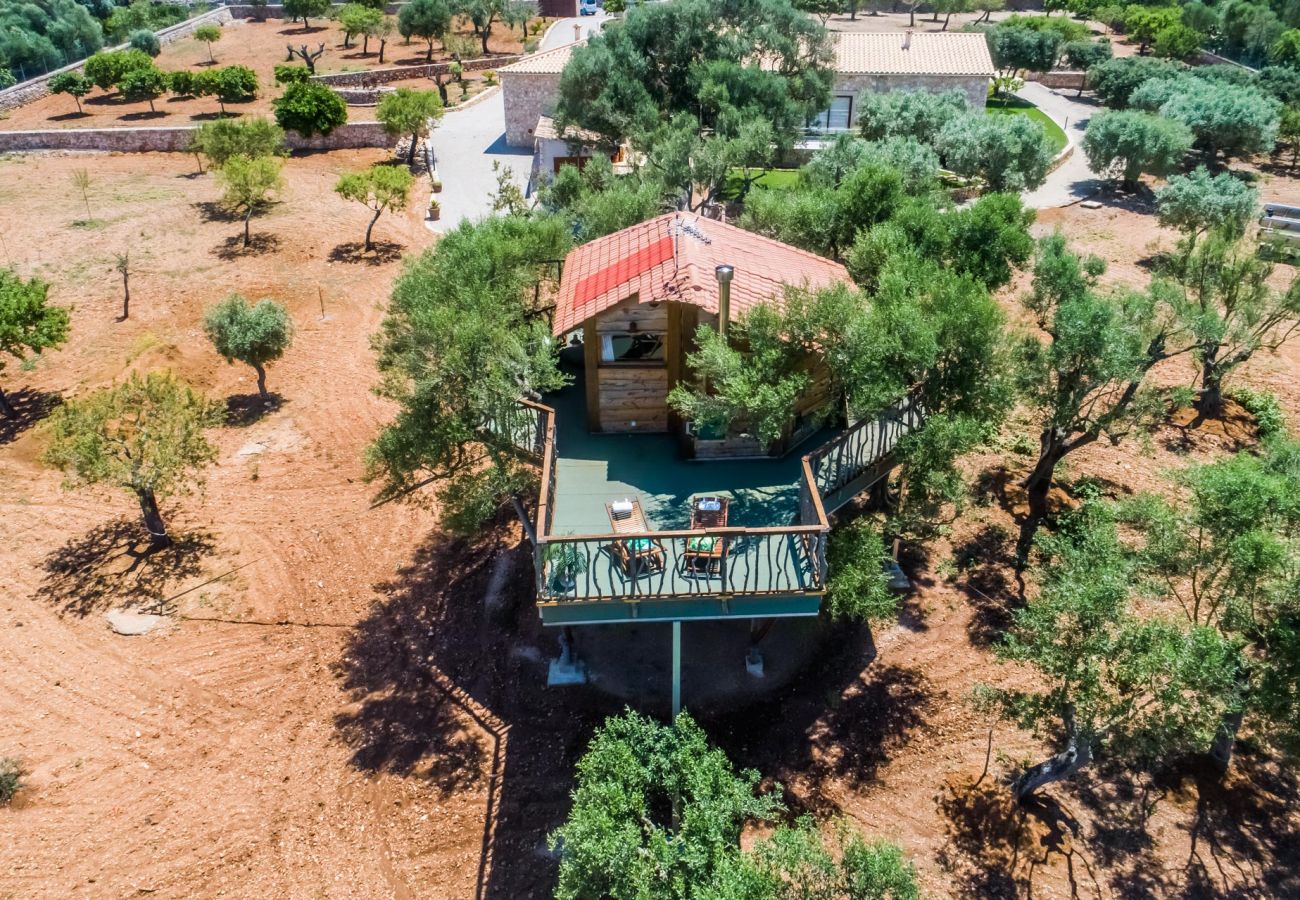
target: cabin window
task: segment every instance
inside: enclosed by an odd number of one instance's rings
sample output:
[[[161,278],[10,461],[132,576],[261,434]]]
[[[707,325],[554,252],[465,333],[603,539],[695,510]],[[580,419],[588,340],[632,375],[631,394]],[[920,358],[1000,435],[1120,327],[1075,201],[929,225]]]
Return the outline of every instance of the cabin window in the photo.
[[[849,130],[851,121],[852,96],[834,96],[830,106],[824,110],[811,122],[810,127],[814,130],[820,131]]]
[[[662,364],[665,358],[664,345],[664,334],[639,333],[615,333],[601,335],[601,362],[606,363],[651,363]]]

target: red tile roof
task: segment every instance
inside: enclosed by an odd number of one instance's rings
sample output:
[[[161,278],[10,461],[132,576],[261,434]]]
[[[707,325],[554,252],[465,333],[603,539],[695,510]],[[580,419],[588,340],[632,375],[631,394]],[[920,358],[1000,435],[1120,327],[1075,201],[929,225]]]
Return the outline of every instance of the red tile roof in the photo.
[[[667,301],[690,303],[716,314],[719,303],[715,267],[724,263],[735,268],[731,289],[731,314],[736,317],[750,307],[783,298],[785,285],[816,289],[849,280],[845,267],[828,259],[730,225],[689,214],[669,213],[579,246],[567,255],[553,322],[553,333],[564,334],[596,315],[636,293],[640,302]]]

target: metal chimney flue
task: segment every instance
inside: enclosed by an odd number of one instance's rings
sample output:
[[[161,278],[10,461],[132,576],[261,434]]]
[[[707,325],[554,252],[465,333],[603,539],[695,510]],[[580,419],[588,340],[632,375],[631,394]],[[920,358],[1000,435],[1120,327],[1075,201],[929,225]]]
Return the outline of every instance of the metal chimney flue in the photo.
[[[730,312],[730,286],[734,273],[734,268],[730,265],[723,264],[715,267],[715,275],[719,286],[718,303],[718,334],[725,339],[728,335]]]
[[[910,29],[905,31],[902,47],[903,50],[909,50],[913,33]]]

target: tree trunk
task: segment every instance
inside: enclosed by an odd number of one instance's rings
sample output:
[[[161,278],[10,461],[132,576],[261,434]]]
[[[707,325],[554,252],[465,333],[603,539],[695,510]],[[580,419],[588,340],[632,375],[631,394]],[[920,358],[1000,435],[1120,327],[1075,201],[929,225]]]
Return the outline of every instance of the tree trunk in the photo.
[[[0,389],[0,410],[7,418],[17,418],[17,412],[7,398],[3,390],[4,389]]]
[[[1013,783],[1012,789],[1017,801],[1022,804],[1044,786],[1064,780],[1090,764],[1092,760],[1092,751],[1091,742],[1073,734],[1068,741],[1066,749],[1037,765],[1023,771]]]
[[[151,546],[156,549],[163,548],[171,545],[171,540],[161,515],[152,489],[142,488],[137,488],[136,492],[140,503],[143,519],[150,536]]]
[[[369,34],[363,34],[363,56],[368,55],[368,48]]]
[[[381,39],[379,51],[378,62],[382,64],[384,61],[384,56],[386,44],[386,39]]]
[[[418,133],[413,132],[411,136],[411,142],[409,148],[407,161],[409,167],[414,165],[416,150],[418,139]]]
[[[208,53],[209,51],[209,56],[210,64],[215,64],[215,59],[213,55],[210,41],[207,45]]]
[[[77,110],[79,115],[83,114],[83,110],[81,104],[79,96],[74,95],[74,99],[77,106]]]
[[[1204,352],[1202,363],[1202,388],[1198,404],[1201,412],[1207,416],[1216,417],[1223,411],[1223,390],[1222,383],[1223,375],[1217,364],[1218,347],[1211,347]]]
[[[1225,715],[1209,751],[1210,759],[1221,776],[1226,775],[1230,767],[1235,747],[1236,738],[1244,718],[1245,708]]]
[[[126,271],[122,272],[124,293],[122,313],[122,321],[128,319],[129,315],[130,294],[129,291],[129,273]]]
[[[1054,473],[1056,466],[1066,453],[1064,438],[1055,428],[1047,428],[1040,435],[1040,455],[1034,468],[1023,483],[1027,493],[1028,509],[1017,544],[1017,566],[1023,568],[1027,561],[1037,529],[1047,514],[1049,493],[1054,481]]]
[[[271,399],[266,387],[266,374],[264,366],[259,363],[252,363],[252,366],[255,370],[257,377],[258,392],[261,399],[266,400]]]
[[[432,63],[433,41],[430,37],[427,41],[426,63]]]
[[[375,210],[374,214],[366,230],[364,247],[365,251],[369,251],[373,249],[372,238],[372,231],[374,226],[381,214],[382,210]]]
[[[945,17],[943,25],[941,30],[946,31],[949,25],[952,13],[950,10]]]
[[[915,27],[915,15],[916,9],[913,7],[909,9],[910,20],[909,21],[909,27]]]
[[[250,243],[250,222],[253,211],[252,207],[250,206],[244,218],[243,245],[244,249],[248,247]]]
[[[483,53],[485,57],[490,54],[488,47],[488,37],[489,39],[491,25],[489,23],[488,27],[483,30],[480,35]]]
[[[435,84],[438,90],[442,102],[445,107],[448,103],[448,98],[447,87],[439,78],[435,80]]]

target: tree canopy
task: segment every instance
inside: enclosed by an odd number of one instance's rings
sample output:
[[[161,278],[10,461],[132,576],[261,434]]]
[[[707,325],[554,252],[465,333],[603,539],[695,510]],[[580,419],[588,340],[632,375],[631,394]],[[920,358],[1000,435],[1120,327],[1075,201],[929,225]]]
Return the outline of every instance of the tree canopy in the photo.
[[[569,231],[561,218],[509,216],[462,224],[409,264],[394,286],[389,309],[376,342],[383,379],[378,390],[400,406],[396,419],[382,430],[368,453],[369,477],[379,481],[381,497],[403,496],[430,479],[443,479],[438,494],[448,527],[470,530],[492,515],[501,502],[533,482],[533,473],[518,460],[510,440],[486,428],[490,424],[515,420],[518,399],[559,388],[566,380],[558,369],[555,346],[545,316],[534,305],[533,286],[555,271],[547,262],[562,259],[569,245]]]
[[[0,373],[3,373],[8,356],[23,361],[29,353],[39,354],[44,350],[59,347],[67,338],[69,317],[68,310],[48,304],[48,283],[36,277],[25,280],[9,268],[0,268]],[[16,413],[0,385],[0,409],[6,416],[13,417]]]
[[[404,37],[419,37],[427,42],[426,60],[432,63],[433,41],[443,37],[450,30],[453,13],[452,6],[447,0],[413,0],[404,4],[398,14],[397,23],[398,32]]]
[[[219,354],[229,362],[237,360],[250,366],[256,371],[259,396],[268,400],[265,366],[281,357],[291,341],[294,326],[285,307],[272,299],[263,299],[254,305],[238,294],[232,294],[206,312],[203,322],[204,331]]]
[[[224,190],[222,202],[236,214],[242,213],[243,223],[243,246],[248,247],[251,239],[250,226],[251,217],[269,206],[273,200],[273,195],[283,189],[282,160],[269,156],[251,157],[236,155],[227,159],[217,173]]]
[[[317,134],[327,135],[347,121],[347,106],[341,97],[327,86],[316,82],[301,82],[287,84],[282,96],[272,101],[276,123],[287,131],[295,131],[305,139]]]
[[[281,156],[287,153],[284,130],[271,121],[261,118],[242,118],[238,119],[220,119],[200,125],[191,141],[191,152],[198,152],[207,158],[212,166],[220,169],[231,157],[240,156],[251,158],[266,156]]]
[[[674,116],[690,115],[708,132],[733,136],[744,122],[767,121],[778,144],[789,147],[802,132],[806,122],[829,103],[831,56],[828,32],[785,0],[686,0],[677,4],[636,4],[622,21],[611,23],[575,50],[562,76],[556,115],[558,125],[587,128],[613,143],[628,137],[644,144],[644,138]]]
[[[1185,124],[1194,134],[1197,146],[1204,150],[1212,162],[1222,155],[1225,160],[1272,150],[1276,139],[1281,103],[1257,88],[1190,76],[1149,80],[1134,90],[1129,99],[1132,105]]]
[[[609,719],[596,732],[578,766],[572,808],[566,821],[549,839],[560,855],[560,875],[555,897],[568,900],[591,897],[758,898],[765,900],[915,900],[919,895],[915,870],[896,846],[885,843],[870,844],[842,823],[831,848],[809,818],[792,825],[778,825],[771,835],[745,851],[739,846],[742,827],[751,822],[772,821],[783,808],[776,793],[757,792],[758,772],[737,771],[724,752],[710,745],[705,734],[685,712],[668,726],[630,711]]]
[[[400,210],[405,208],[414,179],[409,170],[395,166],[376,164],[368,169],[341,175],[334,189],[343,198],[365,205],[374,212],[366,229],[364,247],[366,251],[373,250],[372,230],[380,215],[386,210]]]
[[[413,163],[419,138],[428,136],[433,126],[443,115],[443,104],[437,91],[421,91],[403,87],[386,94],[380,99],[375,116],[384,126],[386,133],[393,136],[410,135],[410,144],[407,157],[408,165]]]
[[[158,499],[190,493],[202,481],[202,469],[216,459],[216,450],[208,441],[204,431],[219,424],[225,416],[222,406],[211,402],[170,373],[131,373],[125,381],[60,405],[49,419],[50,444],[43,458],[69,475],[69,484],[107,484],[128,489],[137,497],[153,545],[167,545],[170,541],[158,507]]]
[[[1103,111],[1090,119],[1082,146],[1091,168],[1106,177],[1117,178],[1131,189],[1142,174],[1165,176],[1176,170],[1191,147],[1194,137],[1190,129],[1180,122],[1139,111]]]

